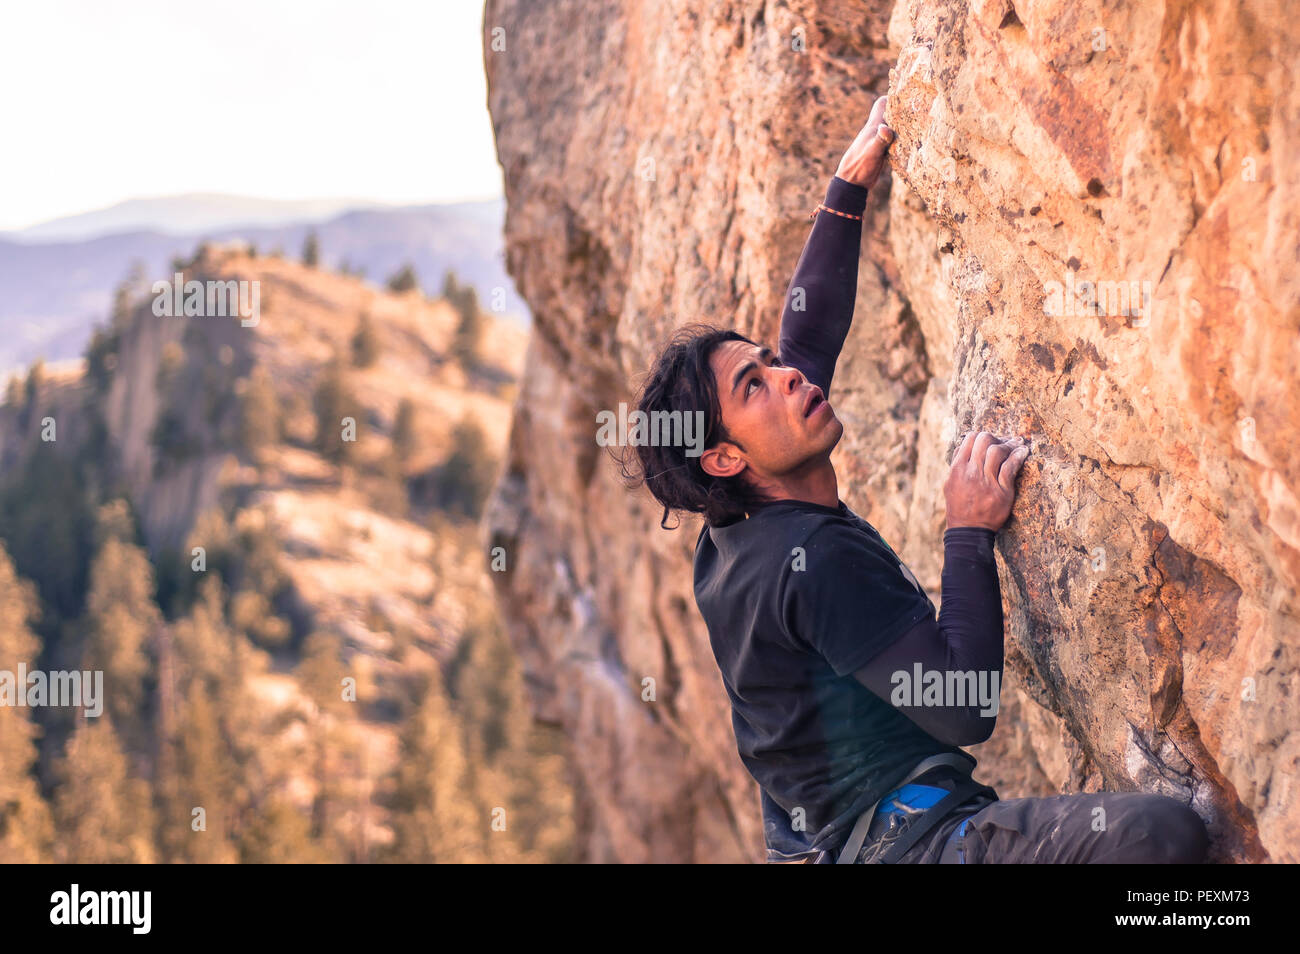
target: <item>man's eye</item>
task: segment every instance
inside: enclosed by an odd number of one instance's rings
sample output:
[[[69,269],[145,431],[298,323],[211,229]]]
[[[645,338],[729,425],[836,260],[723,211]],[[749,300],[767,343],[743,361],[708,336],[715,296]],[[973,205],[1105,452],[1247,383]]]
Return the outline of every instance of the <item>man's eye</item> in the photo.
[[[746,396],[748,397],[751,392],[750,389],[750,385],[755,385],[759,383],[758,379],[752,376],[746,385]]]

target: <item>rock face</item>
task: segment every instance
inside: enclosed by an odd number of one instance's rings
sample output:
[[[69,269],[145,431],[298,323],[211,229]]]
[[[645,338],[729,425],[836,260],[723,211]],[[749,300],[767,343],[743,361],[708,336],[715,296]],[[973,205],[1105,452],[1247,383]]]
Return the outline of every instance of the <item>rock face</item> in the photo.
[[[691,591],[690,559],[699,522],[666,532],[647,493],[628,494],[594,437],[596,412],[630,399],[663,339],[680,323],[708,319],[774,344],[784,292],[828,179],[878,94],[889,92],[893,164],[868,203],[855,324],[836,373],[836,408],[847,429],[834,458],[843,499],[882,531],[939,603],[944,478],[959,434],[976,427],[1031,440],[1012,519],[998,536],[1008,667],[996,734],[971,750],[1002,798],[1104,789],[1166,793],[1192,805],[1209,824],[1215,861],[1300,861],[1300,806],[1297,802],[1300,533],[1297,364],[1300,360],[1300,163],[1300,96],[1293,81],[1300,27],[1279,5],[1211,0],[1199,5],[1074,2],[767,2],[641,4],[488,0],[483,23],[489,98],[506,185],[508,267],[536,318],[505,471],[489,513],[489,540],[509,553],[509,572],[494,575],[542,717],[567,727],[584,781],[590,861],[727,861],[763,858],[757,790],[737,757],[726,698]]]

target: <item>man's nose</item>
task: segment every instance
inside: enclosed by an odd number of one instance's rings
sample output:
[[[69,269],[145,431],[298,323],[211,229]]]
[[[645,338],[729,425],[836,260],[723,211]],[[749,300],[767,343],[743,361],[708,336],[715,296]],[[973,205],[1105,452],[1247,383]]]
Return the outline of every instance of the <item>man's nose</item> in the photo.
[[[793,367],[789,367],[783,370],[788,372],[785,377],[785,387],[788,392],[792,392],[799,389],[804,383],[805,379],[803,373],[798,369]]]

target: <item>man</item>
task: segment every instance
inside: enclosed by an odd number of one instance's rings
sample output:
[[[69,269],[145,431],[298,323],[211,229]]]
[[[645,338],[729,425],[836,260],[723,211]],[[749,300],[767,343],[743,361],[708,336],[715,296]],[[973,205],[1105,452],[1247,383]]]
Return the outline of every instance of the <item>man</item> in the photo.
[[[924,591],[880,534],[841,502],[831,455],[844,430],[829,400],[833,370],[853,316],[863,210],[895,135],[884,122],[885,99],[881,97],[832,178],[787,292],[777,354],[733,331],[695,325],[680,331],[659,356],[636,401],[640,412],[703,413],[704,448],[642,441],[625,461],[664,507],[662,527],[673,510],[700,513],[706,518],[695,549],[694,590],[730,700],[739,754],[760,788],[768,861],[963,863],[1000,862],[1202,862],[1209,842],[1200,816],[1174,799],[1145,793],[1103,793],[1001,801],[994,790],[969,778],[974,759],[959,748],[987,739],[993,731],[1003,663],[1003,619],[992,539],[1011,514],[1015,479],[1030,450],[1024,440],[971,431],[960,441],[944,491],[948,510],[940,616]]]

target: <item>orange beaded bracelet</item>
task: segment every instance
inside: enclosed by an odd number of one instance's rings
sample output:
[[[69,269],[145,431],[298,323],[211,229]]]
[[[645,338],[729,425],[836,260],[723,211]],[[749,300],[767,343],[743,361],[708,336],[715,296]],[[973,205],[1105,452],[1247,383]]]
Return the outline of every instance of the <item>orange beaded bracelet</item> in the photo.
[[[810,219],[814,218],[818,211],[824,210],[846,218],[861,221],[862,216],[843,212],[830,208],[823,203],[819,203],[818,207],[811,212],[809,216]]]

